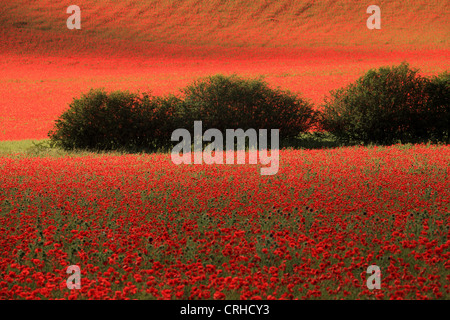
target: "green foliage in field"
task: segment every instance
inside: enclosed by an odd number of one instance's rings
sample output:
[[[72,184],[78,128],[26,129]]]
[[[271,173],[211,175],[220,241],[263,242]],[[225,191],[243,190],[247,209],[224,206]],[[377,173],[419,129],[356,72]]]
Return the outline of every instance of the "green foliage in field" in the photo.
[[[377,143],[388,144],[400,142],[417,142],[448,138],[448,119],[450,112],[448,75],[442,75],[431,80],[425,77],[420,76],[417,69],[411,69],[408,64],[404,63],[398,66],[388,67],[382,67],[377,70],[371,70],[355,82],[346,87],[331,92],[324,102],[321,122],[323,129],[332,133],[344,141],[361,141],[367,143]]]
[[[161,97],[118,91],[107,93],[102,90],[93,90],[72,102],[69,109],[56,121],[55,128],[49,134],[52,144],[67,150],[74,149],[138,151],[169,150],[172,145],[171,134],[176,128],[185,128],[193,134],[193,121],[202,121],[202,130],[215,128],[225,134],[226,129],[280,129],[281,146],[303,146],[303,142],[299,143],[299,137],[312,129],[319,127],[336,138],[326,146],[336,145],[336,139],[345,144],[384,144],[449,141],[450,115],[450,75],[446,73],[430,78],[422,77],[417,69],[411,69],[407,63],[401,65],[370,70],[355,82],[343,88],[331,91],[320,111],[316,111],[311,103],[290,92],[271,88],[262,79],[244,79],[234,75],[230,76],[216,75],[198,80],[181,90],[182,98],[172,95]]]
[[[289,92],[270,88],[267,83],[259,79],[244,79],[235,75],[231,76],[215,75],[195,82],[183,90],[185,96],[183,118],[186,127],[193,127],[194,120],[202,120],[203,129],[215,128],[225,133],[227,129],[235,129],[239,128],[246,130],[252,128],[257,129],[280,129],[280,139],[297,137],[300,133],[311,129],[315,122],[315,114],[312,104]]]
[[[74,99],[67,111],[60,116],[49,136],[54,145],[67,149],[110,150],[125,150],[132,151],[166,149],[171,146],[171,133],[178,128],[193,129],[194,120],[203,121],[203,129],[215,128],[224,133],[226,129],[280,129],[281,139],[293,138],[314,126],[316,113],[310,103],[289,92],[271,88],[260,79],[244,79],[234,76],[218,75],[199,80],[182,90],[183,99],[172,95],[164,97],[153,97],[148,95],[117,91],[110,93],[100,90],[92,90],[78,99]]]
[[[430,98],[428,105],[429,107],[428,112],[423,113],[423,116],[427,124],[430,124],[427,132],[431,139],[441,141],[445,141],[448,143],[450,140],[450,72],[445,72],[432,78],[428,85],[427,91]]]
[[[74,99],[67,111],[62,114],[55,124],[55,128],[49,134],[52,143],[65,149],[112,150],[125,150],[132,151],[149,149],[166,145],[172,131],[176,129],[176,123],[174,115],[179,100],[172,96],[164,98],[154,97],[148,95],[117,91],[108,93],[103,90],[92,90],[78,99]]]

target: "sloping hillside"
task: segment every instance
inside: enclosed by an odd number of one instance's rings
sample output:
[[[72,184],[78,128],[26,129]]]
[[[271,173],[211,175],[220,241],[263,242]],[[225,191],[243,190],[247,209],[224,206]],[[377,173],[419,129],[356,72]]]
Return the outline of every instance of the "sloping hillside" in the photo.
[[[3,0],[0,9],[1,38],[2,50],[19,50],[42,52],[58,50],[62,52],[88,50],[99,46],[119,48],[135,48],[142,44],[154,45],[169,44],[188,46],[259,47],[352,47],[356,46],[417,49],[432,48],[448,48],[450,36],[450,1],[402,0],[378,1],[381,11],[381,30],[369,30],[366,26],[367,15],[366,10],[372,2],[345,0],[338,1],[332,0],[317,1],[301,0],[174,0],[157,1],[153,0],[80,0],[76,1],[58,0]],[[70,16],[65,12],[68,6],[75,3],[81,8],[82,30],[67,30],[66,19]]]
[[[316,104],[320,104],[328,92],[355,80],[371,68],[400,63],[405,60],[428,75],[448,70],[450,47],[449,21],[450,3],[446,0],[437,1],[407,0],[380,1],[381,15],[381,30],[370,30],[366,27],[367,7],[375,2],[348,1],[258,0],[1,0],[0,8],[0,140],[39,138],[46,138],[55,120],[68,106],[72,99],[92,88],[102,87],[108,90],[133,90],[150,91],[156,95],[173,93],[197,78],[218,73],[256,77],[263,76],[270,84],[301,93]],[[68,30],[66,9],[74,3],[81,8],[81,30]]]

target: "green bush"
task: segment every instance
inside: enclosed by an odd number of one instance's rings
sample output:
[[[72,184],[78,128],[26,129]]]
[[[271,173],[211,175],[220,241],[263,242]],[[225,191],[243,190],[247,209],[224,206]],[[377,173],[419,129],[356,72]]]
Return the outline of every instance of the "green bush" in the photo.
[[[182,108],[182,100],[174,95],[169,95],[165,97],[151,97],[146,96],[142,101],[141,112],[136,120],[141,124],[137,126],[142,128],[140,131],[144,133],[146,138],[140,145],[142,149],[150,149],[154,150],[163,148],[164,149],[170,148],[173,144],[171,141],[172,132],[180,127],[183,123],[181,117],[180,112]]]
[[[216,75],[196,81],[182,90],[184,101],[181,113],[185,128],[192,132],[194,121],[198,120],[202,121],[203,131],[213,127],[224,133],[226,129],[235,129],[240,128],[244,130],[252,128],[256,130],[263,129],[280,129],[280,139],[293,137],[312,128],[315,122],[315,113],[311,104],[301,99],[288,91],[270,88],[265,82],[259,79],[243,79],[235,75],[230,76]]]
[[[404,63],[399,66],[379,68],[368,72],[354,83],[330,93],[326,98],[321,112],[314,111],[312,104],[290,92],[271,88],[261,79],[243,79],[235,75],[229,76],[217,75],[198,80],[181,90],[183,98],[173,96],[159,97],[118,91],[107,93],[103,90],[92,90],[71,102],[70,108],[56,120],[55,127],[49,134],[52,144],[68,149],[115,150],[140,151],[170,148],[174,144],[171,140],[172,131],[183,127],[193,133],[194,120],[202,120],[203,131],[214,127],[225,134],[226,129],[279,129],[281,142],[290,140],[311,129],[318,128],[329,132],[342,141],[389,144],[398,142],[449,141],[450,113],[450,76],[448,72],[430,79],[420,76],[417,71]]]
[[[172,95],[165,97],[155,97],[147,95],[116,91],[108,94],[103,90],[92,90],[78,99],[74,99],[69,108],[56,121],[54,130],[49,132],[52,143],[65,149],[118,150],[118,149],[135,151],[168,148],[174,144],[171,140],[171,133],[178,128],[184,128],[193,132],[194,120],[202,120],[203,130],[210,128],[220,129],[225,135],[226,129],[280,129],[280,139],[293,137],[311,128],[315,122],[316,112],[312,110],[312,105],[289,92],[269,88],[267,84],[260,80],[245,80],[235,76],[226,77],[218,75],[199,80],[182,90],[184,100]]]
[[[402,63],[401,65],[392,67],[382,67],[377,70],[370,70],[355,82],[344,88],[332,91],[330,95],[325,99],[320,122],[323,129],[332,133],[342,140],[349,141],[357,141],[387,144],[399,142],[412,142],[427,139],[430,118],[424,117],[428,110],[429,104],[428,93],[430,87],[428,79],[419,75],[418,70],[409,68],[408,64]]]
[[[92,90],[78,99],[74,99],[69,109],[60,116],[56,121],[54,130],[50,131],[49,136],[53,144],[67,149],[116,150],[150,150],[167,144],[170,139],[171,133],[177,126],[174,115],[176,106],[179,101],[176,97],[169,96],[168,98],[152,97],[146,94],[141,95],[127,92],[114,91],[108,94],[103,90]]]
[[[429,99],[427,109],[422,116],[428,124],[427,129],[427,133],[431,140],[435,141],[450,142],[450,72],[445,72],[432,78],[428,84],[427,91]]]

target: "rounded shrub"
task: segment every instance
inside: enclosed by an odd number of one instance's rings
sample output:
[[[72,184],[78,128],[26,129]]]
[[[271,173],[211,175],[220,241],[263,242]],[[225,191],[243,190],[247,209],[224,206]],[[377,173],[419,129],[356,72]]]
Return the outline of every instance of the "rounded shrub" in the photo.
[[[388,67],[382,67],[377,70],[371,70],[347,87],[332,91],[329,96],[325,98],[320,122],[323,129],[332,133],[339,138],[346,141],[381,143],[412,142],[427,138],[428,118],[422,116],[428,112],[428,102],[429,80],[419,75],[418,70],[410,68],[408,64],[404,63],[398,66]]]
[[[108,93],[101,89],[93,90],[73,100],[68,109],[56,120],[54,129],[48,133],[52,143],[65,149],[116,150],[130,150],[134,151],[155,149],[167,144],[170,139],[171,132],[178,126],[173,115],[179,102],[177,98],[170,96],[166,98],[152,97],[146,94],[139,94],[117,91]]]
[[[259,79],[243,79],[235,75],[228,76],[220,75],[215,75],[196,81],[182,90],[184,101],[181,113],[185,128],[192,131],[194,120],[202,121],[203,130],[214,128],[218,129],[224,133],[226,129],[241,129],[246,130],[252,128],[256,130],[263,129],[280,129],[280,139],[298,136],[299,133],[309,130],[315,123],[315,111],[310,103],[289,92],[270,88],[267,83]]]

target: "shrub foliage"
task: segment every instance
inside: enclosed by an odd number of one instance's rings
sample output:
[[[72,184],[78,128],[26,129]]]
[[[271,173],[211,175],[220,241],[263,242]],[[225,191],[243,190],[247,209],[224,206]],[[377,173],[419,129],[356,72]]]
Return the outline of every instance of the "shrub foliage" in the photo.
[[[148,96],[148,94],[139,94],[117,91],[109,93],[99,89],[90,91],[72,102],[69,109],[60,116],[56,121],[54,129],[48,134],[54,144],[66,149],[115,150],[149,150],[165,146],[170,139],[171,132],[175,129],[177,123],[175,113],[180,100],[175,97],[171,96],[165,98]]]
[[[53,143],[67,149],[80,148],[84,149],[107,150],[121,149],[130,150],[147,150],[171,147],[171,134],[177,127],[193,131],[194,120],[202,120],[203,129],[216,128],[225,133],[225,129],[280,129],[280,138],[293,137],[311,128],[314,123],[316,114],[313,110],[312,105],[289,92],[271,88],[262,80],[244,80],[234,75],[229,77],[219,75],[199,80],[182,90],[184,99],[171,95],[166,97],[153,97],[146,94],[141,95],[116,91],[109,94],[102,90],[93,90],[72,102],[69,109],[56,121],[55,128],[49,134]]]
[[[312,105],[291,92],[271,88],[262,79],[243,79],[235,75],[230,76],[217,75],[199,80],[182,90],[184,97],[183,119],[186,125],[192,129],[194,120],[202,120],[203,129],[215,128],[225,133],[225,129],[235,129],[239,128],[246,130],[252,128],[257,129],[280,129],[280,139],[295,137],[313,127],[316,115]]]
[[[171,147],[171,133],[178,128],[184,128],[192,132],[194,121],[201,120],[203,129],[216,128],[225,134],[226,129],[279,129],[281,141],[288,140],[317,127],[327,131],[343,141],[387,144],[400,142],[449,141],[450,115],[450,74],[446,72],[430,79],[419,75],[418,70],[410,68],[407,63],[401,65],[370,70],[355,82],[343,88],[333,91],[326,97],[321,111],[315,111],[312,104],[291,92],[271,88],[262,79],[244,79],[237,76],[216,75],[198,80],[181,90],[181,97],[174,96],[156,97],[149,95],[117,91],[108,93],[103,90],[92,90],[72,102],[69,109],[57,119],[53,130],[49,132],[52,143],[66,149],[123,150],[145,151]]]
[[[427,91],[429,99],[428,104],[428,108],[424,111],[423,117],[428,125],[427,128],[427,134],[431,141],[441,141],[449,143],[450,141],[450,72],[445,72],[432,78],[428,84]]]
[[[380,143],[412,142],[427,138],[430,125],[431,117],[423,117],[430,112],[430,81],[426,78],[419,75],[418,70],[409,68],[408,64],[402,63],[401,65],[392,67],[382,67],[377,70],[371,70],[355,82],[344,88],[332,91],[326,99],[323,107],[321,124],[324,129],[347,141],[358,141]]]

